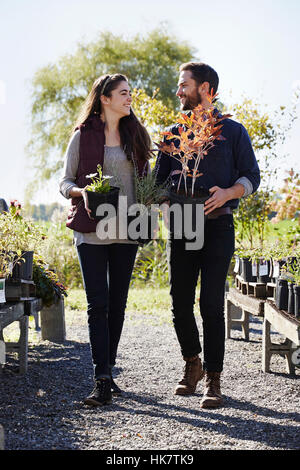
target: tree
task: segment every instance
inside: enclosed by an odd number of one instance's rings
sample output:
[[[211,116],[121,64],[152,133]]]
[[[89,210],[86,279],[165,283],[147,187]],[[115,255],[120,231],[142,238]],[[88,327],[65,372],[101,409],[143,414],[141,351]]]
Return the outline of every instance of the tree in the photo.
[[[243,124],[247,130],[251,139],[253,148],[255,152],[261,172],[261,185],[259,191],[240,201],[236,218],[239,222],[236,237],[238,243],[242,243],[249,242],[251,249],[257,236],[261,248],[264,242],[266,229],[266,224],[274,195],[273,186],[276,176],[277,171],[276,160],[278,161],[280,153],[279,146],[283,144],[292,125],[297,116],[296,107],[299,95],[296,91],[295,96],[296,99],[291,109],[281,106],[275,111],[273,117],[268,113],[261,111],[261,106],[250,99],[246,98],[239,104],[234,104],[228,109],[237,121]]]
[[[138,35],[130,39],[125,39],[121,36],[116,36],[109,32],[102,32],[95,41],[85,44],[79,44],[74,53],[62,56],[57,64],[50,64],[38,70],[34,76],[32,84],[32,137],[28,145],[28,152],[33,160],[36,176],[39,181],[49,179],[63,167],[63,156],[66,149],[72,127],[79,111],[80,106],[86,97],[95,79],[103,74],[120,72],[127,76],[132,88],[142,88],[149,97],[156,89],[157,99],[167,112],[177,109],[177,100],[175,94],[179,65],[193,58],[194,49],[161,29],[155,29],[144,37]],[[159,124],[162,116],[158,116],[155,124]]]
[[[297,218],[300,225],[300,219],[299,215],[300,209],[300,173],[295,172],[292,168],[288,172],[288,177],[284,179],[284,185],[280,191],[282,198],[279,200],[272,201],[271,205],[271,209],[277,211],[276,217],[272,219],[272,222],[275,223],[281,220]]]
[[[274,181],[274,177],[277,173],[276,162],[279,158],[280,152],[279,147],[284,144],[289,131],[297,117],[297,106],[299,95],[298,91],[295,94],[295,101],[290,110],[285,106],[281,106],[272,114],[263,111],[261,103],[256,102],[244,96],[240,103],[236,103],[227,108],[226,111],[230,112],[237,121],[244,125],[248,132],[261,170],[262,184],[263,188],[269,188]]]

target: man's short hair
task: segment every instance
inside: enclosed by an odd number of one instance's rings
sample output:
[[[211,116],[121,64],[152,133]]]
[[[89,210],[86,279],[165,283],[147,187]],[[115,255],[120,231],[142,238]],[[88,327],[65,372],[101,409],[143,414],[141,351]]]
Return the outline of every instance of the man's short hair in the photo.
[[[212,88],[214,95],[217,91],[219,82],[219,78],[217,72],[213,68],[206,64],[202,63],[192,62],[181,64],[180,68],[180,72],[185,71],[192,71],[192,77],[196,82],[198,86],[204,82],[209,82],[209,91],[210,93]]]

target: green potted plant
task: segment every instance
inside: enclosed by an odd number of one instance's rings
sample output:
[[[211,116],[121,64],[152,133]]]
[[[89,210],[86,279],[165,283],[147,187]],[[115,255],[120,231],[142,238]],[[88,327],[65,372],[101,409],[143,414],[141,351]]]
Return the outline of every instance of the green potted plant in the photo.
[[[140,176],[136,168],[135,171],[134,179],[136,200],[139,207],[139,218],[140,222],[137,224],[133,222],[137,216],[130,213],[130,208],[128,215],[128,238],[131,240],[135,240],[142,244],[150,242],[155,236],[155,232],[157,228],[158,224],[159,211],[158,206],[160,204],[166,199],[168,190],[168,182],[159,185],[156,180],[156,171],[148,171],[146,175]]]
[[[288,308],[288,312],[295,315],[296,317],[300,317],[300,265],[299,246],[295,254],[299,256],[294,257],[293,261],[287,262],[285,272],[286,279],[289,284]]]
[[[262,247],[257,247],[253,249],[252,260],[252,269],[253,273],[257,278],[257,282],[260,283],[265,284],[271,281],[270,274],[271,263],[269,254],[268,254],[266,249]]]
[[[11,274],[13,270],[15,265],[20,261],[22,254],[21,250],[17,253],[12,250],[11,243],[11,222],[6,213],[1,213],[0,216],[0,304],[5,303],[5,284],[6,280]]]
[[[284,265],[286,264],[287,258],[290,252],[290,248],[289,248],[286,239],[281,240],[277,239],[273,244],[269,244],[267,248],[267,252],[270,260],[271,260],[271,267],[270,276],[273,283],[276,283],[276,279],[280,276],[280,272]]]
[[[100,220],[107,216],[103,215],[97,215],[97,210],[100,205],[105,204],[111,204],[115,208],[116,212],[118,208],[118,204],[119,192],[120,188],[116,187],[110,185],[111,176],[103,176],[102,171],[101,165],[99,163],[97,166],[97,173],[87,175],[87,178],[91,180],[91,184],[87,185],[86,189],[88,200],[88,204],[91,211],[91,216],[96,220]]]
[[[239,270],[241,278],[246,282],[256,282],[257,278],[256,274],[256,270],[254,275],[253,271],[252,260],[254,248],[244,248],[240,247],[237,251],[237,255],[239,258]]]
[[[36,297],[41,298],[44,306],[49,307],[55,303],[63,296],[67,296],[66,287],[59,281],[58,277],[55,272],[49,269],[42,258],[36,255],[34,256],[33,275],[33,279],[36,286]]]
[[[287,311],[290,313],[294,313],[297,317],[296,310],[299,306],[298,301],[298,295],[299,289],[297,289],[298,283],[300,286],[300,258],[296,258],[296,260],[292,262],[287,260],[280,270],[280,276],[277,280],[276,285],[276,305],[279,309]]]
[[[11,252],[14,253],[16,258],[18,258],[10,275],[9,279],[13,281],[22,279],[27,280],[32,280],[33,260],[33,255],[34,251],[38,250],[41,243],[44,237],[39,228],[28,220],[25,220],[22,215],[21,204],[17,200],[11,201],[9,211],[5,213],[7,228],[9,232],[9,244]]]

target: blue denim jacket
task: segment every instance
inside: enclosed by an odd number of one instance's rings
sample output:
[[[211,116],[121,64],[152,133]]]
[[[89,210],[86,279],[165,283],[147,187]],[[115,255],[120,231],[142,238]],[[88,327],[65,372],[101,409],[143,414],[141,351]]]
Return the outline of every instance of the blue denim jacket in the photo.
[[[195,185],[195,189],[202,187],[208,189],[214,186],[218,186],[222,188],[230,188],[240,177],[245,177],[251,182],[254,193],[258,188],[260,183],[260,172],[248,133],[243,125],[231,119],[226,119],[222,121],[223,126],[221,134],[226,140],[214,140],[215,146],[209,150],[208,154],[201,160],[198,169],[203,175],[198,177]],[[165,182],[169,176],[174,183],[178,182],[179,174],[171,174],[175,170],[181,170],[181,164],[176,159],[165,153],[159,152],[156,163],[155,168],[157,175],[157,181],[159,184]],[[238,207],[238,198],[225,202],[224,206],[232,207],[233,209]],[[179,135],[178,129],[179,125],[177,124],[170,129],[175,135]],[[175,139],[174,144],[177,148],[180,142]],[[188,162],[191,169],[194,161],[194,160]]]

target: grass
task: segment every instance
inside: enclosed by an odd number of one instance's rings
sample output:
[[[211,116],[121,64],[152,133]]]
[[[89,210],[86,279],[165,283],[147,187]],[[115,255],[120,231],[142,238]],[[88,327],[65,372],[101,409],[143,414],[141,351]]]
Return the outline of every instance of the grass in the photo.
[[[296,228],[299,224],[298,225],[297,221],[291,220],[283,220],[279,222],[275,224],[274,224],[270,221],[268,222],[267,227],[266,237],[268,241],[272,243],[273,242],[278,238],[287,238],[288,234],[291,230]]]
[[[129,290],[126,313],[127,317],[126,318],[130,321],[136,323],[146,322],[148,324],[157,325],[172,322],[171,315],[171,304],[169,292],[169,288],[167,287],[158,288],[144,286],[146,287],[134,287]]]
[[[149,324],[156,324],[171,323],[171,306],[169,292],[169,288],[162,288],[158,289],[153,287],[131,287],[129,291],[126,312],[126,320],[136,323],[145,322]],[[68,294],[68,296],[65,301],[66,311],[66,316],[72,323],[78,319],[82,312],[86,313],[86,299],[84,289],[72,289]]]
[[[152,325],[172,324],[171,301],[169,291],[169,287],[156,288],[151,286],[143,285],[138,287],[131,287],[129,291],[126,312],[126,320],[135,323],[135,324],[144,323]],[[66,317],[71,323],[74,321],[80,321],[83,312],[85,319],[86,305],[85,293],[83,289],[72,289],[65,301],[66,311]],[[199,285],[196,291],[196,299],[199,299]],[[197,313],[197,308],[195,310]]]

